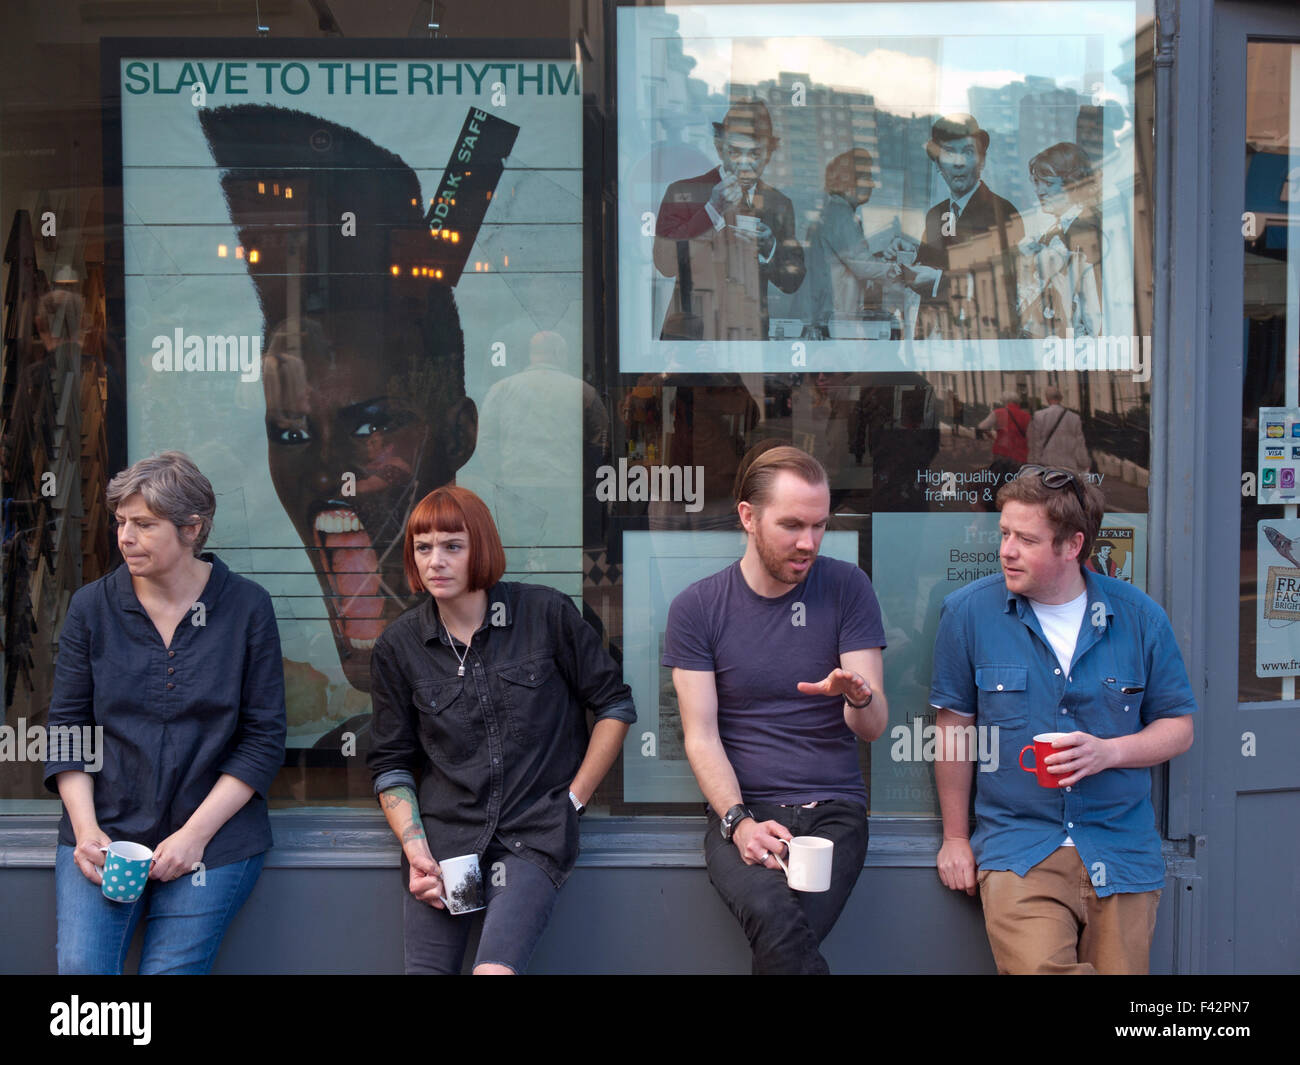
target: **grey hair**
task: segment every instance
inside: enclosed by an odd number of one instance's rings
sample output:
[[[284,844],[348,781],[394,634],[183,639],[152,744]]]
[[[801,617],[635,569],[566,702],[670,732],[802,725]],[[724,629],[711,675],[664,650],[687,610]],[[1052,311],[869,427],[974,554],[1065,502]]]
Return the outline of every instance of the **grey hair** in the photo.
[[[211,484],[187,455],[178,451],[167,451],[138,461],[112,478],[107,489],[107,506],[115,515],[118,505],[138,493],[152,512],[161,519],[171,521],[178,529],[198,523],[199,530],[191,545],[194,556],[199,555],[211,531],[216,507],[215,495]]]

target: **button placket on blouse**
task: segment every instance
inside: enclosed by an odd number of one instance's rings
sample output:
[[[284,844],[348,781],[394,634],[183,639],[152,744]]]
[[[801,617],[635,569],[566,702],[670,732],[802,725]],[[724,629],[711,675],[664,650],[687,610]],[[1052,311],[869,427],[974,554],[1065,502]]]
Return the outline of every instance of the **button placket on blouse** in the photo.
[[[194,614],[191,609],[180,621],[173,632],[170,644],[164,646],[162,661],[163,674],[167,679],[164,686],[168,692],[176,690],[179,680],[176,668],[180,659],[178,649],[189,640],[188,629],[198,627],[193,625]],[[161,645],[162,639],[155,628],[153,633]]]
[[[502,742],[502,731],[497,717],[487,681],[487,673],[481,658],[471,643],[470,653],[473,657],[473,675],[481,713],[486,726],[490,764],[490,784],[484,830],[474,849],[481,854],[495,833],[504,802],[504,754]]]

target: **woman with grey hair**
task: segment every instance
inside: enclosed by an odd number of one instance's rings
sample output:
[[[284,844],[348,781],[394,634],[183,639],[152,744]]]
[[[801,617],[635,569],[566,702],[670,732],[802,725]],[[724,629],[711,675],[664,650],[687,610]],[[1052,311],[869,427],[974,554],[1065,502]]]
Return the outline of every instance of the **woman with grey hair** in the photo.
[[[64,800],[56,862],[59,973],[120,973],[139,918],[148,914],[139,973],[208,973],[228,924],[251,892],[271,842],[266,796],[283,759],[286,726],[281,656],[275,616],[267,592],[203,550],[216,511],[213,487],[188,457],[172,450],[140,461],[113,478],[106,491],[124,564],[74,594],[61,632],[49,718],[51,735],[85,737],[82,743],[50,744],[44,780]],[[135,881],[105,865],[109,844],[136,844],[138,859],[150,863]]]

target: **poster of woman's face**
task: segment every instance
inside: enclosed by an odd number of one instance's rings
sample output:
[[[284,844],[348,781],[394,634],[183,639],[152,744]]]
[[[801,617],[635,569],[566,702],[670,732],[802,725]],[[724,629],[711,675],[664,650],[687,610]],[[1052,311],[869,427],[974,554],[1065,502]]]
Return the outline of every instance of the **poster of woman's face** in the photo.
[[[215,483],[219,506],[210,546],[236,570],[261,582],[274,597],[284,650],[291,746],[310,746],[340,723],[368,710],[370,652],[388,622],[417,602],[403,576],[402,543],[406,515],[427,492],[458,479],[477,482],[501,527],[525,531],[509,549],[532,551],[536,571],[580,571],[562,550],[580,542],[577,480],[514,512],[515,496],[491,492],[481,457],[497,449],[480,431],[480,411],[491,389],[528,368],[530,340],[544,331],[572,352],[582,352],[582,86],[571,58],[498,61],[441,46],[442,58],[357,54],[337,57],[250,54],[247,42],[204,41],[187,58],[120,55],[127,441],[130,460],[170,447],[187,451]],[[536,446],[566,454],[581,449],[582,396],[576,389],[549,400],[559,421]]]

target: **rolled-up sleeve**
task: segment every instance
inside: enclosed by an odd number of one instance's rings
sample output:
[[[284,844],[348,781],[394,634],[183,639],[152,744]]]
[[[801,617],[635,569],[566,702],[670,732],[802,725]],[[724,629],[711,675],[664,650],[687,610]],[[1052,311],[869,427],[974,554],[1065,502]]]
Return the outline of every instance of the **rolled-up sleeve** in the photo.
[[[944,602],[933,652],[932,682],[929,697],[930,705],[968,716],[975,715],[977,708],[977,701],[973,670],[964,630],[965,610]]]
[[[233,776],[252,787],[264,799],[268,794],[275,776],[283,764],[287,729],[283,671],[278,627],[269,595],[259,588],[260,595],[251,617],[246,638],[239,721],[233,745],[218,767],[220,772]]]
[[[1195,697],[1184,662],[1170,623],[1163,610],[1156,609],[1145,612],[1142,621],[1144,629],[1146,679],[1140,719],[1145,724],[1163,717],[1183,716],[1197,711]]]
[[[560,656],[569,674],[569,681],[583,706],[592,710],[595,720],[612,719],[631,724],[637,719],[630,687],[623,681],[622,670],[602,644],[596,631],[584,620],[570,599],[563,597],[560,608],[560,621],[563,643]]]
[[[72,598],[59,637],[53,689],[48,718],[51,735],[56,728],[79,728],[94,724],[93,702],[94,696],[93,674],[89,652],[89,635],[83,617],[82,604],[83,598],[81,592]],[[56,775],[66,771],[86,771],[85,760],[46,760],[44,782],[48,790],[57,791]]]
[[[370,666],[372,709],[372,742],[366,759],[372,774],[374,795],[398,786],[416,787],[414,769],[421,757],[421,749],[411,715],[411,694],[409,684],[387,640],[381,635],[372,651]]]

